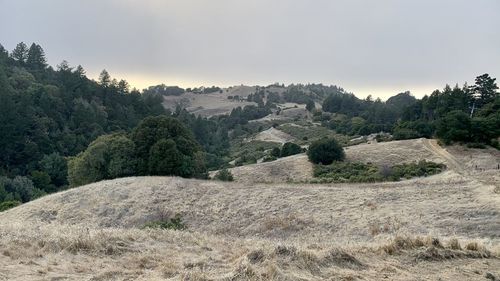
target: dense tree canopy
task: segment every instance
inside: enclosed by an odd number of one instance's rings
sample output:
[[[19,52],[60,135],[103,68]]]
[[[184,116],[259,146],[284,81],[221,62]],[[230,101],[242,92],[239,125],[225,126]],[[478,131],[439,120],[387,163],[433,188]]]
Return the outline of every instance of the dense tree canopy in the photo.
[[[100,135],[117,131],[128,132],[146,116],[165,114],[161,96],[150,94],[142,94],[134,90],[130,91],[125,80],[113,84],[109,73],[102,75],[99,83],[87,78],[84,69],[80,66],[73,68],[64,60],[55,70],[47,65],[44,51],[40,45],[34,43],[29,47],[21,41],[10,54],[0,45],[0,130],[2,134],[0,141],[0,174],[11,179],[20,176],[30,180],[37,190],[51,192],[65,188],[68,184],[67,178],[66,157],[78,154]]]

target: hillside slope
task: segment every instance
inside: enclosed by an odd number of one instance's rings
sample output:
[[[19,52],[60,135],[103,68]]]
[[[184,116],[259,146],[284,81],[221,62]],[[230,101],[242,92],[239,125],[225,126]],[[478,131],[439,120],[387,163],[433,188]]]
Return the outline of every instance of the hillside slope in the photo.
[[[226,183],[167,177],[142,177],[118,179],[96,183],[44,197],[0,214],[0,280],[44,280],[57,279],[80,280],[165,280],[312,280],[412,280],[420,278],[434,280],[485,280],[486,274],[499,275],[500,261],[500,197],[492,192],[492,182],[478,181],[494,169],[475,174],[466,169],[471,161],[486,164],[500,160],[494,151],[484,150],[478,159],[474,159],[475,150],[464,151],[454,148],[429,147],[435,141],[416,140],[378,144],[396,155],[382,161],[408,161],[430,156],[447,163],[451,169],[439,175],[405,181],[371,184],[341,184],[321,185],[277,183],[273,184],[254,183],[247,181]],[[186,226],[185,231],[142,230],[144,224],[176,213],[181,215]],[[380,153],[376,146],[361,146],[348,148],[348,157],[375,159],[370,153]],[[468,249],[460,250],[451,238],[457,238],[461,248],[465,248],[472,239],[480,244],[469,244]],[[265,164],[258,164],[253,172],[270,170]],[[400,157],[404,146],[411,148],[411,155]],[[450,159],[460,165],[460,170],[449,164]],[[287,168],[285,157],[280,164],[283,170]],[[304,155],[295,155],[294,159],[303,159]],[[440,237],[439,242],[426,237]],[[461,161],[461,157],[469,158],[469,162]],[[425,238],[415,240],[418,235]]]

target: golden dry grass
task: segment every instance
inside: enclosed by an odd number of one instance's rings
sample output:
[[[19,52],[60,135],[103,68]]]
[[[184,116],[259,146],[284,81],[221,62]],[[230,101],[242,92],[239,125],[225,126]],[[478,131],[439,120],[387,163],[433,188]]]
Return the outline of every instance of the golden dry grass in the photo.
[[[246,181],[227,183],[166,177],[144,177],[119,179],[92,184],[41,198],[0,214],[0,280],[299,280],[485,280],[485,276],[500,277],[500,198],[492,191],[495,181],[486,171],[476,174],[467,169],[468,162],[459,159],[474,151],[456,151],[454,147],[443,149],[425,140],[388,143],[358,146],[367,159],[377,159],[380,147],[395,154],[404,152],[404,146],[409,146],[412,154],[405,157],[410,160],[429,155],[429,160],[440,160],[452,167],[442,174],[405,181],[371,184],[338,184],[322,185],[277,183],[269,184]],[[188,229],[182,231],[141,229],[145,223],[175,213],[181,214]],[[497,160],[497,154],[485,152],[480,161],[491,163]],[[276,162],[275,169],[291,170],[291,164]],[[347,156],[362,157],[352,146]],[[384,161],[399,161],[403,156],[387,156]],[[263,164],[264,169],[251,168],[256,175],[270,169]]]

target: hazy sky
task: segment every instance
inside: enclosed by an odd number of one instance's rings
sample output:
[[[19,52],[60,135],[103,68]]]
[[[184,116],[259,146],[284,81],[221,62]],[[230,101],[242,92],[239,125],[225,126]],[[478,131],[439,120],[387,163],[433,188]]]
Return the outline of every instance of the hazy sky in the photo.
[[[81,64],[94,79],[104,67],[115,78],[128,80],[132,86],[140,88],[159,83],[184,86],[219,85],[255,84],[265,85],[276,82],[291,83],[306,83],[313,82],[339,85],[361,97],[371,94],[384,98],[407,89],[419,97],[449,83],[473,82],[475,76],[485,73],[500,78],[500,0],[220,0],[0,0],[0,42],[7,50],[12,50],[18,42],[37,42],[44,48],[50,64],[54,66],[65,59],[72,65]]]

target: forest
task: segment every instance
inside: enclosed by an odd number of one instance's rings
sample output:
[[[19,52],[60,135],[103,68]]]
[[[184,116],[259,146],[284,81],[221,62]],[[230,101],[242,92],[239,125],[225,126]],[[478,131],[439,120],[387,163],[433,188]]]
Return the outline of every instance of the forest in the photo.
[[[220,87],[189,89],[163,85],[152,86],[142,91],[131,89],[127,81],[114,79],[106,70],[102,71],[97,81],[88,78],[82,66],[73,67],[65,60],[54,68],[48,64],[43,48],[35,42],[29,46],[21,42],[10,52],[0,45],[0,166],[0,202],[6,206],[11,206],[29,201],[46,194],[104,179],[137,175],[176,175],[186,177],[207,178],[207,171],[226,167],[231,139],[256,130],[248,121],[261,118],[276,111],[277,104],[285,102],[305,104],[316,122],[340,134],[356,136],[382,132],[391,133],[395,139],[425,138],[438,137],[444,144],[461,143],[476,147],[493,146],[499,148],[498,139],[500,135],[500,97],[495,79],[486,74],[478,76],[473,85],[446,87],[418,100],[407,91],[394,96],[384,102],[371,97],[360,99],[340,87],[317,84],[281,86],[286,90],[281,94],[271,92],[261,87],[246,99],[257,104],[234,108],[230,114],[205,118],[194,115],[179,107],[172,112],[162,107],[163,95],[180,95],[187,91],[203,94],[222,92]],[[315,103],[321,104],[321,108],[316,108]]]

